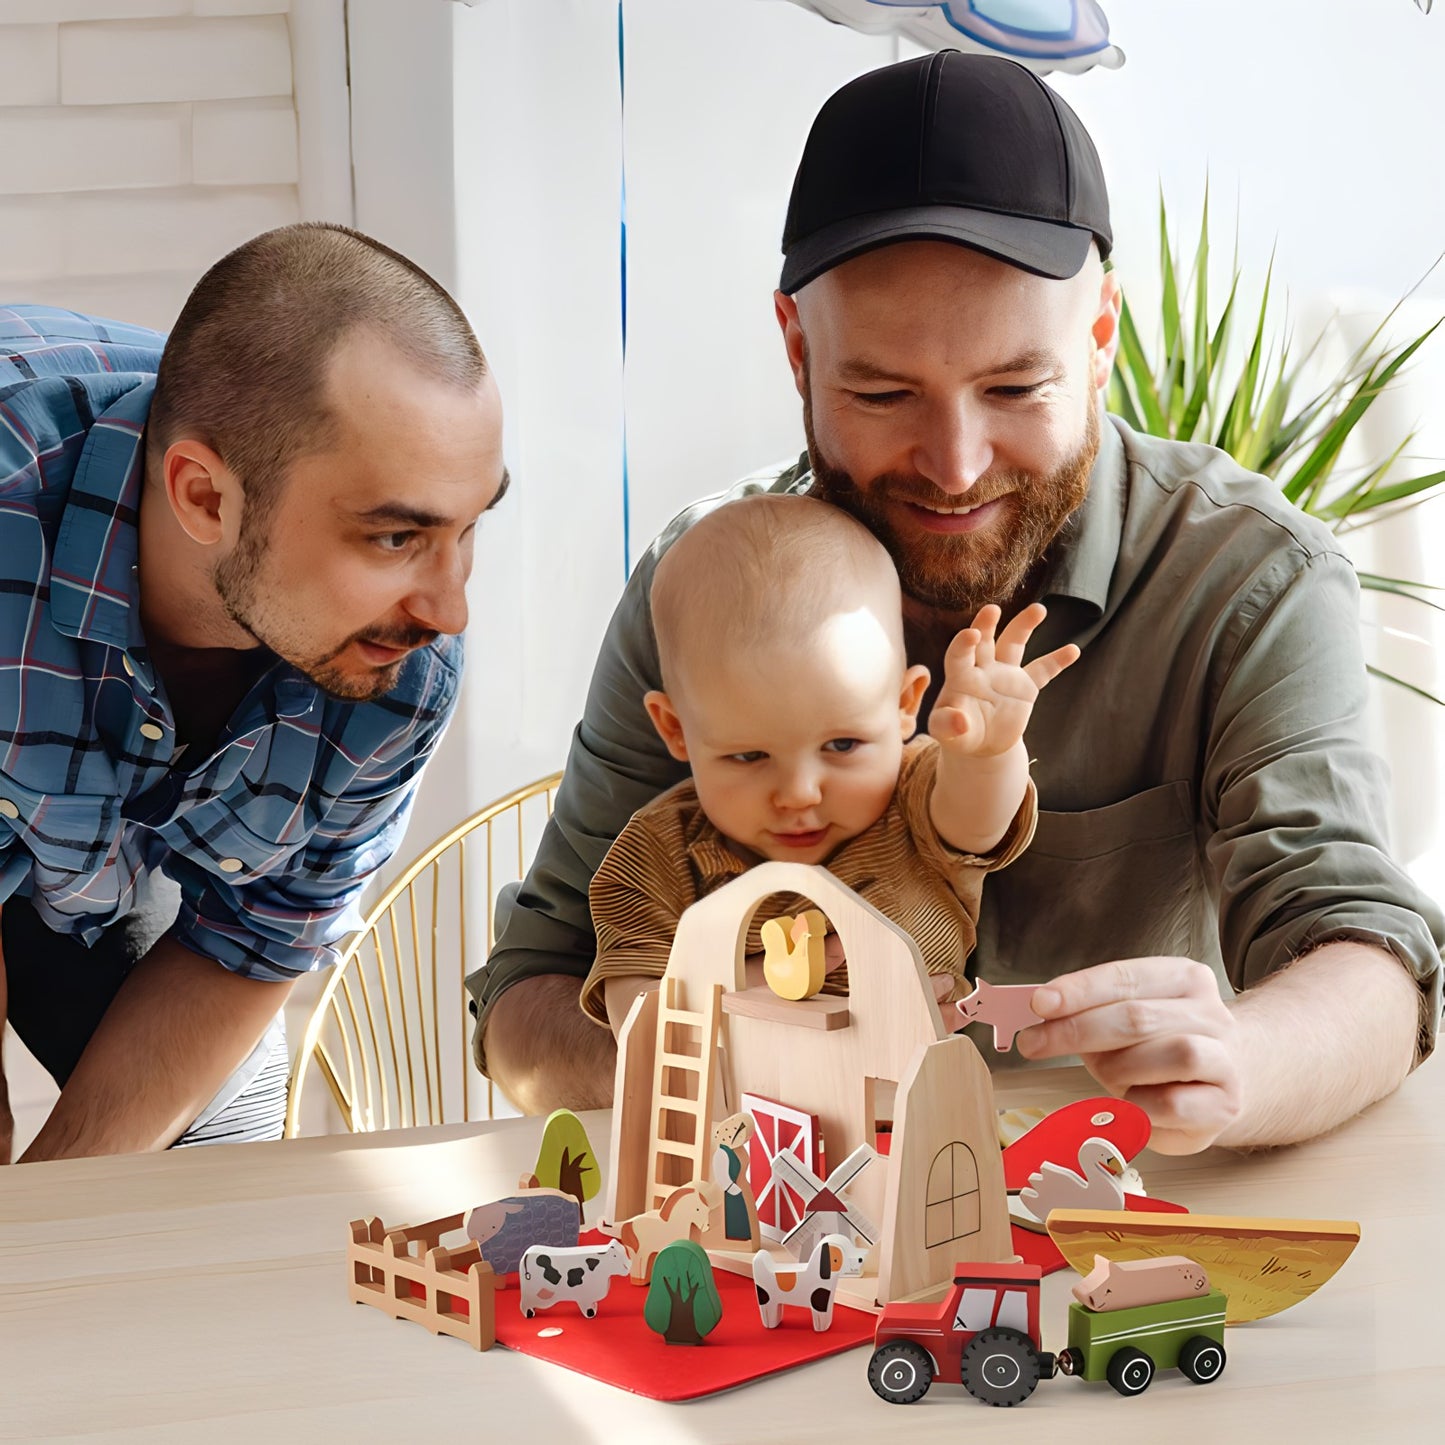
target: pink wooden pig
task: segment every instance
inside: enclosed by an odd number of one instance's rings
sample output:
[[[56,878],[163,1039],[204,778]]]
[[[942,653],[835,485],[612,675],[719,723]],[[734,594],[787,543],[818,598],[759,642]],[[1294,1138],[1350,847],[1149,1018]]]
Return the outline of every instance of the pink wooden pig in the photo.
[[[1208,1275],[1197,1261],[1178,1255],[1130,1261],[1113,1261],[1096,1254],[1094,1269],[1073,1286],[1073,1295],[1086,1307],[1095,1311],[1109,1311],[1168,1302],[1204,1294],[1209,1288]]]
[[[993,1026],[995,1049],[1003,1053],[1012,1050],[1015,1033],[1042,1021],[1029,1005],[1037,985],[994,985],[980,978],[972,994],[956,1002],[956,1008],[965,1020],[982,1022]]]

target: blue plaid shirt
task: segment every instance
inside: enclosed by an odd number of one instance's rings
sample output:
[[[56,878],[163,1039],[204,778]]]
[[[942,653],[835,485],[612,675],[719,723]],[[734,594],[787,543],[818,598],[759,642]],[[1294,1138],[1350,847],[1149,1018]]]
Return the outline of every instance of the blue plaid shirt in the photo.
[[[243,976],[280,981],[336,960],[335,945],[357,926],[359,894],[401,839],[421,768],[443,730],[456,698],[461,666],[461,641],[444,637],[407,658],[394,691],[371,702],[336,701],[283,662],[272,666],[248,693],[209,758],[188,759],[178,747],[174,719],[150,663],[139,617],[136,565],[144,430],[164,336],[148,330],[38,307],[0,308],[0,900],[25,894],[50,927],[90,942],[131,907],[138,878],[158,868],[179,882],[183,900],[173,937]]]

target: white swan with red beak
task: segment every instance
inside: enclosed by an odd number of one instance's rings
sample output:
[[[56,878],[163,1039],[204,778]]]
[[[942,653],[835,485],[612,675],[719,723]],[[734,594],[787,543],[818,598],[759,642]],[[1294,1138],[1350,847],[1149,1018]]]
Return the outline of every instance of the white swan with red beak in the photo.
[[[1123,1210],[1125,1161],[1113,1144],[1099,1137],[1085,1139],[1078,1151],[1078,1170],[1047,1161],[1030,1177],[1028,1186],[1019,1191],[1019,1206],[1040,1223],[1046,1221],[1049,1212],[1057,1208]]]

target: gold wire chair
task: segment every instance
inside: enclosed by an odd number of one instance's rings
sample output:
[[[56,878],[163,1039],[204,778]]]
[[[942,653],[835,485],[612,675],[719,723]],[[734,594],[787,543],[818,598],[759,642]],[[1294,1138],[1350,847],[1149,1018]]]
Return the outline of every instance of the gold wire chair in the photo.
[[[284,1136],[297,1136],[306,1079],[313,1062],[328,1085],[346,1128],[352,1132],[471,1119],[484,1094],[488,1119],[494,1116],[494,1088],[472,1065],[464,977],[484,960],[494,941],[494,909],[499,888],[522,877],[553,805],[561,772],[551,774],[492,802],[433,843],[387,888],[346,947],[309,1016],[292,1069]],[[467,920],[480,907],[486,922],[484,950],[472,958]],[[469,845],[485,848],[485,875],[468,871]]]

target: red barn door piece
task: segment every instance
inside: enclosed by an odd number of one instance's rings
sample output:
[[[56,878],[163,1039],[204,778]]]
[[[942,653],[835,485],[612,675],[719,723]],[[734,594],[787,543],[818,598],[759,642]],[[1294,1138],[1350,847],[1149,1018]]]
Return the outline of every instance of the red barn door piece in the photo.
[[[745,1091],[740,1100],[742,1108],[751,1118],[755,1128],[749,1144],[749,1180],[754,1193],[761,1236],[778,1243],[803,1220],[806,1201],[796,1190],[773,1175],[771,1160],[780,1152],[789,1152],[815,1174],[822,1169],[820,1126],[817,1116]]]

